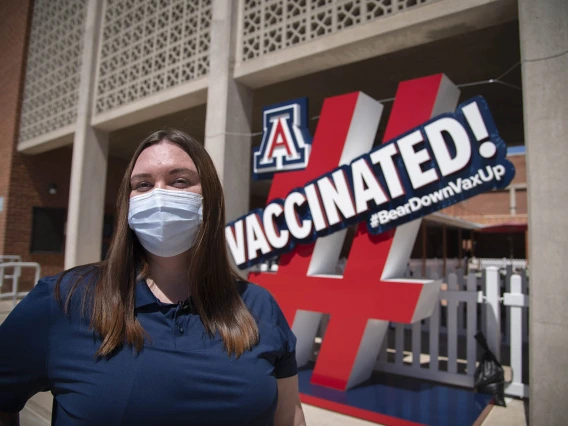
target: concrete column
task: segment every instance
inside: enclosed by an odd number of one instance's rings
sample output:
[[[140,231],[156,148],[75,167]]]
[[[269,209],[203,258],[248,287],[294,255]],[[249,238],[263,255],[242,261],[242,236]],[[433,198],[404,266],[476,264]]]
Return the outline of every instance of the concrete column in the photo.
[[[568,254],[568,186],[566,182],[566,167],[568,159],[568,2],[564,0],[518,0],[522,66],[525,142],[527,149],[527,163],[530,257],[530,392],[529,423],[535,425],[565,424],[568,414],[566,399],[568,392],[568,292],[566,265]]]
[[[96,0],[89,0],[87,7],[78,104],[78,114],[74,139],[73,150],[68,213],[66,231],[65,268],[100,260],[101,252],[107,166],[108,142],[108,135],[90,126],[91,108],[93,103],[96,68],[96,54],[98,50],[98,40],[101,32],[102,6],[103,2]]]
[[[251,146],[250,128],[252,107],[252,91],[233,79],[233,73],[238,37],[237,20],[239,1],[213,0],[213,10],[211,32],[210,63],[209,83],[208,88],[205,145],[215,164],[224,188],[227,222],[249,211],[249,201]]]

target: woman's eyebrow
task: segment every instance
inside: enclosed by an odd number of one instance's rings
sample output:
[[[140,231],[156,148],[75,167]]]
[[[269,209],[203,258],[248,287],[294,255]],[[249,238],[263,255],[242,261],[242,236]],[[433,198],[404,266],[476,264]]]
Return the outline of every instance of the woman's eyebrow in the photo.
[[[147,173],[138,173],[140,174],[132,175],[131,177],[131,181],[135,180],[136,179],[147,178],[151,177],[151,174]]]
[[[177,168],[173,169],[168,172],[169,175],[176,175],[185,173],[198,176],[198,173],[194,170],[188,168],[182,167],[181,168]],[[139,174],[132,175],[130,180],[133,181],[137,179],[141,179],[150,178],[152,177],[152,174],[148,173],[137,173]]]
[[[196,174],[198,173],[194,170],[187,168],[183,167],[181,168],[177,168],[170,170],[168,174],[172,175],[177,174],[181,174],[185,173],[198,175]]]

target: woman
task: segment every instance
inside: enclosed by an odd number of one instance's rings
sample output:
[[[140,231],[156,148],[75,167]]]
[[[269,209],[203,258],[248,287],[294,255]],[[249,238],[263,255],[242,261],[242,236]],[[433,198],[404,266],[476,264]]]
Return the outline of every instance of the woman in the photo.
[[[105,261],[73,269],[58,276],[42,279],[24,300],[18,304],[0,328],[0,418],[10,425],[32,394],[50,389],[54,396],[53,425],[304,425],[304,419],[299,399],[294,336],[274,299],[262,288],[239,280],[229,264],[224,237],[224,202],[221,185],[210,157],[199,143],[177,130],[155,132],[139,146],[128,166],[119,191],[115,234]]]

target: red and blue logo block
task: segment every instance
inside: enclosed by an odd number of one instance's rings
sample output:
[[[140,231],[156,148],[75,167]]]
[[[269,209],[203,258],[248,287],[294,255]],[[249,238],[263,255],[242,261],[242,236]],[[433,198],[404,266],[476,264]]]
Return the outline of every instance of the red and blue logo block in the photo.
[[[263,110],[263,137],[260,147],[256,149],[253,155],[253,179],[269,179],[275,172],[279,172],[303,169],[308,165],[311,147],[311,138],[308,127],[308,110],[306,97],[297,100],[271,106]]]
[[[263,252],[262,236],[268,236],[273,247],[281,246],[279,267],[277,273],[251,273],[248,279],[266,288],[274,295],[297,337],[296,356],[300,370],[300,388],[304,402],[369,420],[389,424],[468,424],[469,418],[462,412],[443,421],[429,416],[434,415],[419,401],[411,402],[414,397],[434,392],[443,396],[447,387],[429,385],[409,394],[407,385],[398,388],[405,403],[395,407],[384,403],[393,397],[393,387],[370,380],[389,322],[413,323],[429,317],[438,301],[439,285],[431,280],[414,280],[402,278],[421,224],[419,217],[395,228],[378,233],[372,232],[364,221],[359,223],[342,277],[334,274],[346,234],[346,229],[335,229],[330,233],[292,245],[286,231],[301,242],[302,228],[311,220],[315,225],[314,212],[318,204],[310,204],[311,215],[302,216],[301,203],[308,204],[306,190],[303,199],[299,195],[292,201],[294,214],[286,218],[287,225],[271,226],[259,219],[260,212],[234,222],[226,228],[229,245],[238,265],[249,265],[258,251]],[[296,102],[291,105],[272,107],[264,111],[265,133],[261,147],[254,154],[254,171],[274,174],[268,199],[273,219],[286,214],[282,203],[270,203],[278,199],[284,200],[298,188],[308,189],[309,184],[334,169],[351,163],[372,150],[383,109],[380,103],[360,91],[325,99],[313,141],[309,142],[304,104]],[[454,112],[458,103],[459,89],[443,74],[400,83],[384,135],[384,141],[390,141],[442,114]],[[482,410],[489,398],[452,389],[452,395],[464,409]],[[314,340],[323,314],[330,314],[330,320],[313,369],[309,368]],[[345,219],[339,185],[341,178],[330,187],[336,202],[325,209],[328,226],[334,209],[340,218]],[[410,148],[420,156],[420,144]],[[495,158],[496,153],[486,147],[487,155]],[[424,166],[415,175],[424,179]],[[397,179],[397,171],[393,169],[389,177]],[[509,169],[505,181],[513,178]],[[363,195],[370,186],[362,185]]]

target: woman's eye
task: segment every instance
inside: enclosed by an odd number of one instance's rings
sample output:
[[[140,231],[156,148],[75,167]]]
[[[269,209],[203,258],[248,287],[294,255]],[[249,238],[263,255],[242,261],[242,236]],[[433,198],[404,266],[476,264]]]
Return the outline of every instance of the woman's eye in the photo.
[[[137,184],[136,184],[134,188],[135,190],[139,191],[143,191],[148,189],[151,188],[151,184],[147,182],[141,182]]]
[[[174,186],[179,187],[184,187],[189,185],[189,184],[188,180],[181,178],[175,179]]]

